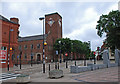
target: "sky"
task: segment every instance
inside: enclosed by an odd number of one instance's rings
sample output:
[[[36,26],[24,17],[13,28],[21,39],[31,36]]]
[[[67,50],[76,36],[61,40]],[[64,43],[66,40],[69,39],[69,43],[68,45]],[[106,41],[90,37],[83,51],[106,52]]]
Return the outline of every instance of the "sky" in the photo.
[[[86,42],[90,41],[92,50],[96,50],[98,46],[101,46],[105,37],[105,33],[101,39],[97,34],[96,26],[100,16],[103,14],[107,14],[111,11],[114,10],[118,10],[118,1],[120,0],[105,0],[107,1],[99,0],[77,0],[55,0],[15,0],[1,0],[0,5],[0,7],[3,9],[0,9],[0,14],[9,19],[12,17],[20,18],[19,19],[20,28],[19,26],[20,34],[20,36],[24,37],[27,36],[38,35],[42,34],[42,21],[39,20],[40,17],[44,17],[45,14],[49,14],[51,13],[58,12],[62,17],[63,39],[64,38],[69,38],[73,40],[79,40],[85,42]]]

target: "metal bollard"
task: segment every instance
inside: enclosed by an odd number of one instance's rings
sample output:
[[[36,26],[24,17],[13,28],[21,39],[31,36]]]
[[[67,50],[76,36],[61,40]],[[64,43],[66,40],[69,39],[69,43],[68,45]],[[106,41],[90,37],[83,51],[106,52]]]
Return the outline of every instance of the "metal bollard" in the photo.
[[[59,68],[59,61],[58,63],[58,70]]]
[[[55,69],[57,69],[57,63],[55,61]]]
[[[68,68],[67,61],[66,62],[66,68]]]
[[[75,62],[75,67],[76,65],[76,60]]]
[[[50,63],[49,65],[49,72],[50,70]]]

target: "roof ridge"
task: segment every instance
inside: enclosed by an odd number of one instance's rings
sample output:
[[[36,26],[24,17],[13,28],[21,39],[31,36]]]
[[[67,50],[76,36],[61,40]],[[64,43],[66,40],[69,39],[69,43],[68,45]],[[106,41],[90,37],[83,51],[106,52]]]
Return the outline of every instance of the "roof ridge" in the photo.
[[[0,20],[2,20],[8,22],[15,24],[19,24],[17,23],[16,23],[12,21],[11,21],[5,17],[1,15],[0,16]]]
[[[10,21],[8,19],[1,15],[0,14],[0,19]]]
[[[43,34],[42,35],[35,35],[31,36],[19,37],[22,38],[27,38],[32,37],[43,36]],[[46,34],[44,34],[44,35],[48,35]]]
[[[22,41],[26,41],[37,40],[42,40],[43,39],[43,35],[35,35],[33,36],[22,37],[18,38],[19,43],[20,42]],[[45,39],[47,36],[47,34],[45,34]]]

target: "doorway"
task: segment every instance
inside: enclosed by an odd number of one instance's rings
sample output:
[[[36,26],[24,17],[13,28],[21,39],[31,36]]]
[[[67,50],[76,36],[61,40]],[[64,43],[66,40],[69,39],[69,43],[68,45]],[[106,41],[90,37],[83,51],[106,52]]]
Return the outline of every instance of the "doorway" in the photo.
[[[39,54],[37,54],[37,62],[38,64],[41,63],[41,55]]]

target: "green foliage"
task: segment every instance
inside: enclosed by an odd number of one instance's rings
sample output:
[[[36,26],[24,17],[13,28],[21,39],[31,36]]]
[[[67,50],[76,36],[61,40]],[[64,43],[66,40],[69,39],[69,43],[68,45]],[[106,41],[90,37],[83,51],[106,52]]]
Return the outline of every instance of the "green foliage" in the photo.
[[[68,52],[72,51],[71,50],[71,40],[68,38],[59,38],[61,39],[57,39],[54,45],[54,50],[58,50],[60,52],[61,49],[61,53],[65,54],[63,53]]]
[[[89,43],[80,41],[78,40],[71,40],[68,38],[59,38],[61,39],[57,39],[54,45],[54,50],[58,50],[60,53],[60,49],[62,54],[68,53],[68,54],[72,52],[74,53],[81,54],[85,54],[87,58],[90,54],[90,52]]]
[[[120,49],[120,11],[117,10],[115,11],[108,12],[110,13],[107,15],[103,15],[99,17],[101,18],[97,21],[98,25],[97,24],[96,28],[98,31],[97,32],[98,36],[102,37],[102,36],[104,32],[106,33],[106,37],[107,45],[113,49],[115,49],[115,47],[119,49]]]
[[[92,58],[95,58],[94,52],[93,50],[90,54],[91,59]]]

